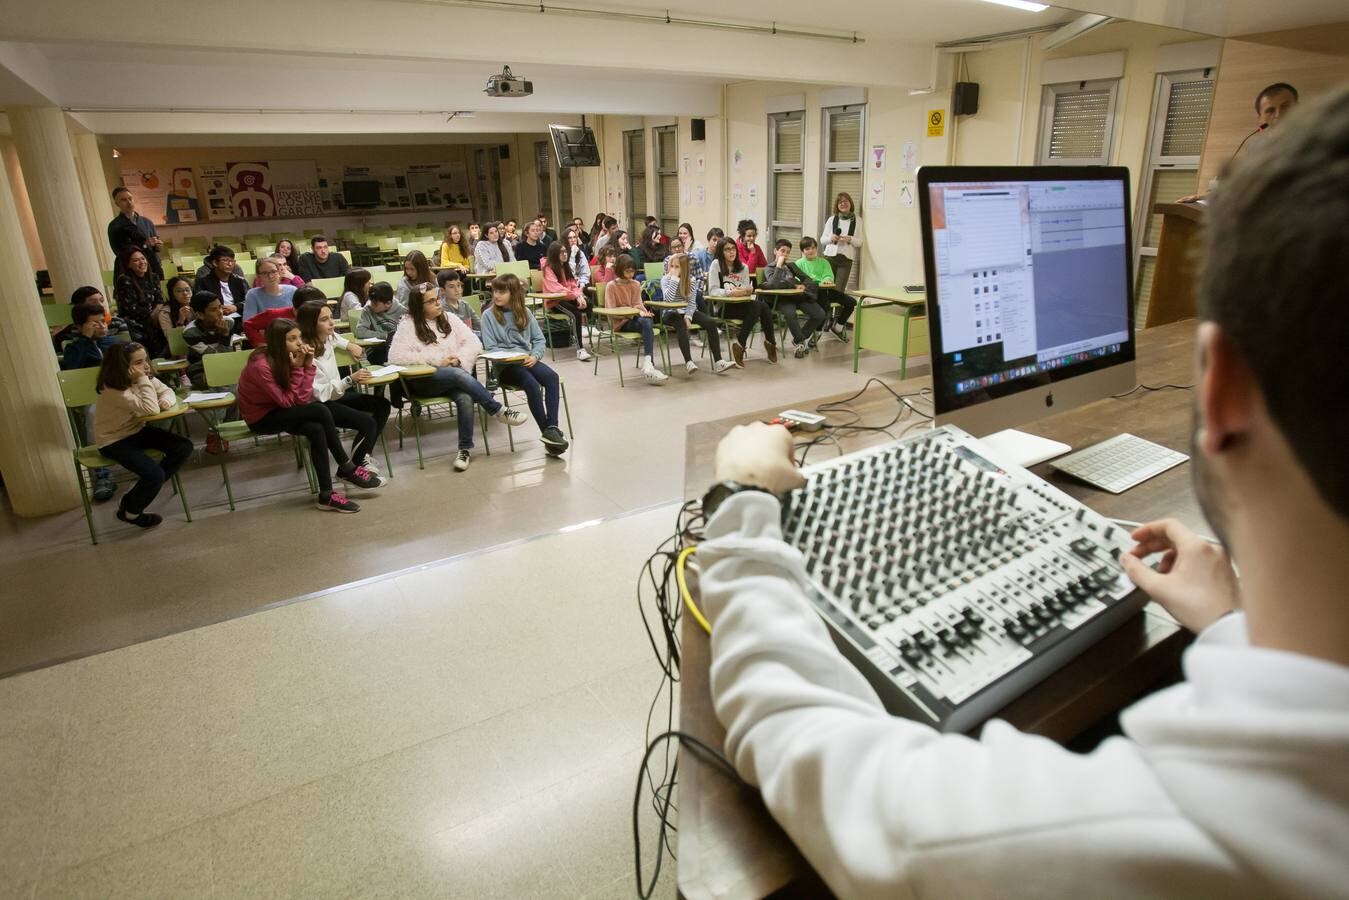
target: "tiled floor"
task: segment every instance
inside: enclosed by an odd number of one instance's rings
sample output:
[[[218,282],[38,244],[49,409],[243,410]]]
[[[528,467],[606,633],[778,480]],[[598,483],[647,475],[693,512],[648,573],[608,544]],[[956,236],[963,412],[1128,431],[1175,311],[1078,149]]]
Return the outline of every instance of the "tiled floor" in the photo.
[[[0,682],[0,897],[106,897],[612,897],[632,895],[631,803],[647,710],[661,677],[635,610],[634,578],[641,561],[673,529],[674,505],[399,575]]]
[[[667,386],[655,387],[631,380],[620,389],[612,359],[602,358],[598,378],[573,358],[559,359],[556,367],[566,380],[575,428],[574,445],[562,461],[545,458],[532,423],[518,430],[517,452],[508,452],[502,425],[492,423],[492,456],[478,455],[467,474],[452,473],[449,462],[456,447],[454,423],[438,420],[426,430],[427,469],[419,472],[410,434],[401,453],[392,439],[394,481],[353,516],[322,514],[311,508],[290,449],[247,450],[231,469],[239,509],[228,511],[218,467],[193,461],[184,472],[186,490],[195,510],[190,524],[167,491],[156,503],[167,521],[149,535],[114,520],[114,502],[95,509],[102,542],[91,547],[81,511],[24,521],[0,508],[0,675],[216,622],[293,597],[585,521],[666,502],[682,496],[684,429],[690,423],[764,408],[781,409],[816,397],[858,389],[870,374],[893,373],[894,359],[864,353],[862,375],[851,373],[851,347],[829,339],[812,358],[770,366],[760,359],[727,376],[675,376]]]

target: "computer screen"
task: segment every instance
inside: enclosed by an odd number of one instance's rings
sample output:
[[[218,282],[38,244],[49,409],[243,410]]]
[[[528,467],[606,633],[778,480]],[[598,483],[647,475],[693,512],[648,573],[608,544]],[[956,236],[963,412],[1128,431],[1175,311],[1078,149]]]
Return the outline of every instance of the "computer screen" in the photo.
[[[549,131],[558,165],[563,168],[582,167],[597,167],[601,164],[598,148],[593,131],[587,126],[559,125],[549,124]]]
[[[1133,323],[1128,173],[1123,168],[988,168],[941,167],[919,171],[935,402],[939,413],[987,402],[1133,360]],[[1044,403],[1054,405],[1052,392]]]

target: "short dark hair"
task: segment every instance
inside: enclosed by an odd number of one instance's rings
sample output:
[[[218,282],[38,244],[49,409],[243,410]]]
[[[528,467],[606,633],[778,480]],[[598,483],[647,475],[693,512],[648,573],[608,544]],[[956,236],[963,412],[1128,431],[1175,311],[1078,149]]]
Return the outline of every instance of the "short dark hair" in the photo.
[[[71,305],[75,305],[83,302],[93,295],[103,295],[103,290],[98,287],[90,286],[86,285],[75,289],[72,293],[70,300]]]
[[[635,258],[626,253],[617,256],[614,268],[615,273],[621,277],[626,270],[631,269],[635,275],[638,269]]]
[[[775,250],[784,247],[790,250],[792,247],[791,241],[785,238],[779,238],[774,243]]]
[[[218,259],[223,258],[235,258],[235,251],[226,245],[220,244],[216,244],[210,250],[206,258],[207,262],[213,262]]]
[[[194,313],[199,315],[205,312],[211,303],[220,299],[217,295],[208,291],[199,291],[193,294],[190,303]]]
[[[1200,319],[1216,323],[1252,372],[1271,416],[1319,494],[1343,518],[1349,518],[1349,479],[1344,464],[1344,448],[1349,442],[1349,372],[1340,355],[1349,342],[1349,284],[1341,273],[1344,236],[1349,233],[1349,152],[1349,88],[1342,88],[1296,114],[1291,123],[1280,128],[1267,151],[1241,161],[1215,191],[1204,234],[1204,263],[1196,289]]]
[[[130,189],[123,185],[119,185],[112,190],[111,196],[114,201],[121,193],[126,193],[131,194]]]
[[[1259,115],[1262,101],[1267,97],[1280,92],[1288,92],[1292,94],[1295,102],[1299,101],[1299,95],[1297,89],[1290,84],[1282,82],[1276,82],[1266,87],[1260,91],[1255,100],[1254,106],[1257,114]]]
[[[76,328],[81,328],[89,318],[104,318],[105,311],[101,304],[94,302],[81,302],[74,305],[71,309],[72,322]]]
[[[292,308],[297,310],[306,302],[313,300],[321,300],[326,302],[326,297],[322,290],[311,285],[307,285],[296,290],[292,296]]]
[[[603,228],[610,229],[614,227],[618,224],[618,220],[611,216],[606,216],[603,220]]]
[[[742,219],[737,224],[737,234],[742,235],[748,230],[753,230],[757,233],[758,229],[756,223],[751,219]]]
[[[393,286],[386,282],[381,281],[372,285],[368,299],[372,302],[385,302],[392,303],[394,299],[394,291]]]
[[[463,273],[459,270],[453,267],[449,267],[439,271],[437,275],[437,283],[439,287],[443,289],[448,282],[458,282],[463,283],[465,280]]]
[[[709,242],[715,239],[718,240],[725,236],[725,232],[721,228],[713,226],[707,233],[706,237]]]
[[[802,237],[798,245],[800,250],[804,252],[806,250],[818,246],[818,241],[811,236],[807,235]]]
[[[318,235],[315,235],[310,238],[310,242],[311,250],[315,247],[317,243],[330,243],[327,237],[321,234]]]

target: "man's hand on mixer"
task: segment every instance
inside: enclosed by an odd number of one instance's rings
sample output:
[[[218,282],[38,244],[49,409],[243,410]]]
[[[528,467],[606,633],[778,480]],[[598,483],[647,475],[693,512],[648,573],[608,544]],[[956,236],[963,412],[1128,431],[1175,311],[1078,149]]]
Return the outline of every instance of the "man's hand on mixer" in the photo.
[[[1138,543],[1119,560],[1126,575],[1186,628],[1197,633],[1238,606],[1238,582],[1229,557],[1223,548],[1196,534],[1174,519],[1165,519],[1140,525],[1130,535]],[[1162,552],[1162,558],[1155,572],[1143,562],[1143,557]]]
[[[796,466],[793,459],[793,440],[789,431],[781,426],[755,422],[748,425],[736,426],[722,439],[716,451],[715,468],[718,481],[732,481],[764,488],[775,494],[782,495],[805,484],[805,478]]]

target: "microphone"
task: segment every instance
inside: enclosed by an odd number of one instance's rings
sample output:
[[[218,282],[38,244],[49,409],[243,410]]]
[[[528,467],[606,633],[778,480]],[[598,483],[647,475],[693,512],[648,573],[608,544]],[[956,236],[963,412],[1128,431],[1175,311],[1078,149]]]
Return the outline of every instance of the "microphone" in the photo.
[[[1229,159],[1229,163],[1240,153],[1242,149],[1249,140],[1256,135],[1264,131],[1269,127],[1268,123],[1262,123],[1252,132],[1245,137]]]

